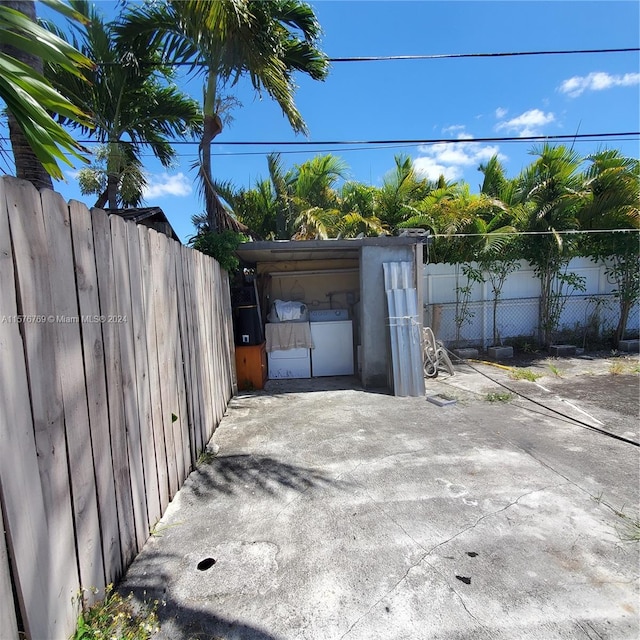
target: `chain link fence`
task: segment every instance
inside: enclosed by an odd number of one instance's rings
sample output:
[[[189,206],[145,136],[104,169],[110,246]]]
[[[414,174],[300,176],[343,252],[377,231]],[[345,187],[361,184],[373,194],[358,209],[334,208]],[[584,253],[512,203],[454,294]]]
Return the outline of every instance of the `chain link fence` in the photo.
[[[521,347],[537,345],[539,341],[539,313],[540,299],[532,298],[499,300],[495,310],[495,335],[494,330],[494,304],[492,300],[475,301],[468,303],[463,310],[460,304],[448,303],[425,305],[424,324],[432,328],[437,338],[452,347],[478,346],[483,348],[494,345],[511,345]],[[567,298],[556,329],[552,334],[554,343],[568,343],[584,348],[608,345],[613,346],[613,337],[618,323],[620,310],[618,301],[611,293],[597,296],[575,295]],[[627,334],[637,335],[640,331],[640,305],[636,304],[631,310],[627,324]]]

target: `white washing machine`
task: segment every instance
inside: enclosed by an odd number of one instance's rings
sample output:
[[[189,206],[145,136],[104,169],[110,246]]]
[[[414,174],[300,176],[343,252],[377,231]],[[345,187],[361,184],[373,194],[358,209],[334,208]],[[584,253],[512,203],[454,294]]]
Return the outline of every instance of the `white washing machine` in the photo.
[[[295,348],[284,350],[275,350],[267,353],[268,359],[268,375],[269,379],[305,378],[311,378],[310,349],[304,348]]]
[[[353,334],[352,321],[348,319],[348,309],[332,309],[330,310],[317,310],[311,311],[309,317],[311,334],[314,346],[311,352],[311,373],[312,377],[347,375],[354,375]]]

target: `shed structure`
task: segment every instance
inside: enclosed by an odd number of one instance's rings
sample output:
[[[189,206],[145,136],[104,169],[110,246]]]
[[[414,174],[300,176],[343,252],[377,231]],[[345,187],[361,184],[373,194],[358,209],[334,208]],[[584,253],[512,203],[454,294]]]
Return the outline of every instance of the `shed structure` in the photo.
[[[392,388],[388,319],[383,272],[383,263],[408,261],[411,265],[411,277],[418,294],[418,309],[422,309],[423,300],[422,292],[423,248],[428,238],[417,236],[384,237],[369,238],[293,241],[265,241],[242,243],[236,253],[245,266],[254,270],[262,325],[267,321],[267,316],[275,300],[304,302],[309,310],[347,309],[353,324],[353,341],[355,372],[364,388]]]

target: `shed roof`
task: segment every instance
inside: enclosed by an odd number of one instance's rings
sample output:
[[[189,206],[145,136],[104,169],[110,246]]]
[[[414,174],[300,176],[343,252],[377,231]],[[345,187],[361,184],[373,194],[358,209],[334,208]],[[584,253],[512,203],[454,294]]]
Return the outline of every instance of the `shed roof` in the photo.
[[[169,237],[179,242],[181,241],[163,211],[160,207],[149,207],[143,208],[104,209],[109,214],[114,214],[119,216],[128,221],[132,221],[154,229],[159,232],[165,233]]]
[[[422,244],[428,241],[428,236],[382,236],[347,239],[309,240],[293,241],[289,240],[275,241],[262,241],[243,243],[238,246],[236,253],[243,262],[251,265],[268,262],[326,260],[357,258],[362,247],[372,246],[381,247],[387,246],[392,247]]]

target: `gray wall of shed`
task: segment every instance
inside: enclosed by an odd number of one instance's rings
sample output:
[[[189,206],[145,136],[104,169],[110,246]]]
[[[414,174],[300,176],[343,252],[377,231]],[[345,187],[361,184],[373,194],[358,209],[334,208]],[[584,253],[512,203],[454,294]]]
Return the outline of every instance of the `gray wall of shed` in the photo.
[[[365,388],[391,387],[389,373],[391,362],[390,356],[386,298],[382,265],[386,262],[407,261],[414,265],[413,272],[414,285],[418,290],[419,306],[422,300],[422,277],[417,276],[422,274],[422,245],[407,245],[394,247],[364,246],[361,250],[360,277],[361,303],[361,359],[362,363],[361,382]]]

